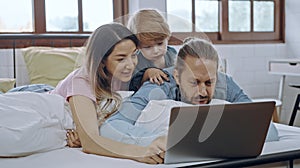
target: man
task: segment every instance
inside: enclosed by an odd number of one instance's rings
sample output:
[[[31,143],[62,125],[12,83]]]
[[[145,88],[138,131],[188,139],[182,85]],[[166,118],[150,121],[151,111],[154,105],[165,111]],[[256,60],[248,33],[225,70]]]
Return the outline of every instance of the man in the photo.
[[[142,112],[149,102],[153,100],[174,100],[196,105],[199,104],[207,104],[212,101],[213,97],[231,102],[247,102],[251,101],[241,88],[236,85],[232,79],[224,74],[218,72],[219,57],[217,51],[210,42],[200,39],[192,38],[185,42],[179,51],[176,65],[173,71],[173,75],[169,74],[170,81],[161,85],[153,84],[149,82],[145,82],[143,86],[131,97],[124,101],[119,111],[108,119],[100,128],[100,134],[118,141],[142,145],[146,145],[157,137],[165,134],[167,132],[156,132],[152,130],[150,131],[144,127],[136,123]],[[230,87],[225,86],[230,84]],[[231,90],[226,90],[228,88]],[[215,94],[215,89],[217,93]]]

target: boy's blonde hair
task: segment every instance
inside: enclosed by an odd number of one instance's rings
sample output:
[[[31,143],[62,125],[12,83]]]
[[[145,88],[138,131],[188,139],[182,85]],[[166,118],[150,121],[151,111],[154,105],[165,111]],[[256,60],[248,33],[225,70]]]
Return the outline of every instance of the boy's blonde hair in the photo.
[[[157,10],[153,9],[142,9],[135,13],[129,20],[127,26],[138,38],[142,44],[146,44],[150,41],[160,41],[170,37],[171,36],[171,32],[170,31],[169,26],[162,14],[160,14]]]

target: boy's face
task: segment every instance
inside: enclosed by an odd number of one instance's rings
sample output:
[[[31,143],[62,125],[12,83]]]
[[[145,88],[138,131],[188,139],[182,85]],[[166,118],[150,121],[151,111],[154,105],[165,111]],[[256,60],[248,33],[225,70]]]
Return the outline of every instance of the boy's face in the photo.
[[[141,50],[142,53],[145,58],[153,62],[154,62],[162,58],[166,54],[167,50],[168,38],[167,38],[163,40],[148,41],[147,44],[143,44],[143,43],[140,44]]]

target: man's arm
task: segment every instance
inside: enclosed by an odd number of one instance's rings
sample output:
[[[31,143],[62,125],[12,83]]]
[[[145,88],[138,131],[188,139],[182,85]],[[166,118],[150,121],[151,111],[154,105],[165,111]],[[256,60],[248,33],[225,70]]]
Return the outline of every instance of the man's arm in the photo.
[[[105,121],[105,123],[101,126],[100,130],[100,134],[105,137],[107,137],[119,141],[130,144],[147,145],[152,142],[155,136],[151,136],[149,131],[145,130],[145,127],[140,127],[135,124],[142,111],[146,106],[150,100],[162,100],[167,98],[165,89],[161,86],[149,82],[145,82],[145,83],[135,94],[123,101],[123,102],[119,111]]]
[[[113,120],[123,120],[133,125],[139,116],[140,116],[141,112],[146,106],[150,100],[162,100],[167,99],[166,91],[165,90],[164,86],[160,86],[149,82],[145,82],[139,90],[131,96],[124,100],[118,112],[108,119],[107,121],[110,122]]]

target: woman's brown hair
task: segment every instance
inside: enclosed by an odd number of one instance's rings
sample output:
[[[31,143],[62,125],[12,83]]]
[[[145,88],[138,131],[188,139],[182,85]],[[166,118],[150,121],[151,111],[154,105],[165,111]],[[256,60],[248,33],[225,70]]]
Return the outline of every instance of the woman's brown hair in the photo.
[[[89,79],[97,101],[101,108],[97,110],[99,122],[106,118],[118,110],[121,100],[120,95],[114,92],[111,87],[112,75],[107,71],[104,63],[113,50],[115,46],[123,40],[127,39],[132,40],[137,48],[139,42],[136,36],[128,29],[124,26],[118,23],[113,23],[109,24],[106,24],[97,28],[91,35],[87,42],[86,47],[86,61],[84,65],[89,75]],[[110,108],[112,104],[115,107]]]

